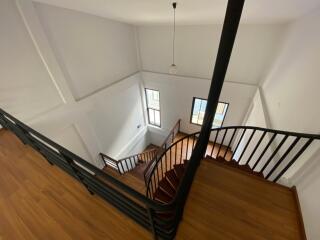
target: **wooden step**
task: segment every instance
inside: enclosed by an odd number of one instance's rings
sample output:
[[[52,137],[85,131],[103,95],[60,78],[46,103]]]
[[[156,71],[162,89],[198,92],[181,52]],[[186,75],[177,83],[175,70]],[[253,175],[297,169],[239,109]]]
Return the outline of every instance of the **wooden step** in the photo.
[[[252,170],[250,166],[247,164],[242,165],[237,162],[237,161],[233,159],[229,161],[225,160],[223,157],[219,156],[218,155],[217,159],[216,159],[212,157],[207,155],[206,158],[207,159],[210,161],[214,161],[231,167],[236,168],[244,172],[260,177],[264,178],[264,177],[263,173],[256,172]]]
[[[159,202],[165,203],[169,203],[173,198],[173,197],[169,195],[160,188],[159,188],[155,191],[154,196],[154,200],[161,201]]]
[[[171,170],[167,172],[166,173],[165,175],[168,181],[172,186],[175,190],[178,187],[179,183],[179,179],[178,179],[174,170]]]
[[[174,166],[174,170],[179,180],[182,178],[185,170],[183,164],[177,164],[175,165]]]
[[[161,180],[159,184],[159,187],[169,195],[173,197],[175,196],[176,191],[168,181],[165,177],[164,179]]]

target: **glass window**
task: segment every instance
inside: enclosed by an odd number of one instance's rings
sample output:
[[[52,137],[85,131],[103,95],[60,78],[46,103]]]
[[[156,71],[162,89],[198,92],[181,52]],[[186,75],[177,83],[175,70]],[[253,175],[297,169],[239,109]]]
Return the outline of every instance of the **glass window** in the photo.
[[[159,91],[150,89],[145,89],[146,98],[147,108],[148,120],[149,124],[160,127],[161,126],[160,113],[160,96]]]
[[[207,100],[205,99],[198,98],[194,97],[193,102],[191,116],[191,123],[199,125],[202,125],[206,107],[207,103]],[[222,126],[225,117],[229,104],[223,102],[219,102],[217,108],[214,119],[212,128],[218,128]]]

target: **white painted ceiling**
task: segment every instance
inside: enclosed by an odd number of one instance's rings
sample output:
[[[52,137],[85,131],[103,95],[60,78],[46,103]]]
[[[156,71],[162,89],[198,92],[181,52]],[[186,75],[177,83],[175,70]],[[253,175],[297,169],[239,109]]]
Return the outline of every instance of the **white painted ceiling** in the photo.
[[[134,24],[165,24],[172,22],[172,9],[171,5],[172,1],[166,0],[33,0],[35,1],[49,4],[65,8],[79,11]],[[320,0],[246,0],[242,21],[248,23],[271,23],[288,22],[306,14],[316,8],[320,6]],[[178,0],[177,15],[177,22],[181,24],[222,23],[226,8],[227,0]]]

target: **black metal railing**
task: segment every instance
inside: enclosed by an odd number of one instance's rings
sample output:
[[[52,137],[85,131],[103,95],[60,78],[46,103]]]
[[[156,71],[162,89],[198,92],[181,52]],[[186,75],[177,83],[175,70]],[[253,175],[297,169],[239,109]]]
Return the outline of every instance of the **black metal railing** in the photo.
[[[58,144],[23,123],[0,108],[0,125],[4,128],[13,132],[23,143],[28,145],[41,154],[51,165],[55,165],[62,169],[84,185],[91,194],[97,194],[105,200],[134,220],[139,224],[153,233],[155,238],[168,239],[174,239],[178,224],[181,218],[177,211],[180,207],[175,203],[163,205],[155,202],[111,176],[105,172]]]
[[[181,123],[181,119],[179,119],[170,131],[169,133],[163,142],[157,150],[157,151],[152,160],[152,161],[149,162],[148,165],[144,171],[144,179],[146,184],[152,172],[151,171],[151,170],[155,163],[157,159],[158,158],[166,151],[169,146],[173,143],[176,136],[180,131]]]
[[[105,166],[106,167],[110,167],[117,171],[118,171],[119,174],[123,174],[132,170],[139,164],[142,163],[147,164],[154,159],[159,149],[155,148],[146,151],[123,158],[119,160],[116,160],[107,155],[103,153],[99,153],[102,159]]]
[[[278,181],[301,156],[312,143],[317,144],[320,148],[320,135],[291,132],[248,126],[229,126],[210,130],[210,141],[207,145],[203,158],[207,157],[224,159],[226,161],[234,161],[241,165],[245,165],[249,167],[253,173],[259,173],[266,179],[274,182]],[[154,198],[154,192],[158,189],[160,181],[165,177],[167,172],[173,169],[175,164],[182,164],[186,161],[190,160],[195,146],[199,138],[200,131],[186,136],[173,144],[157,159],[147,184],[147,196],[152,199]]]

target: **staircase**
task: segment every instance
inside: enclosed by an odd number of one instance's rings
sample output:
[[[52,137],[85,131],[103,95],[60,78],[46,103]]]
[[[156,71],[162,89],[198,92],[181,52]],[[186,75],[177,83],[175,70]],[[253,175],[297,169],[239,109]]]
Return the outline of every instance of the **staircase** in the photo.
[[[278,181],[300,157],[312,143],[319,144],[320,135],[298,133],[247,126],[232,126],[216,129],[212,129],[210,135],[210,140],[207,146],[205,154],[202,161],[212,162],[229,168],[244,174],[260,178],[262,181],[274,183],[280,185]],[[188,168],[193,151],[198,139],[199,133],[195,133],[186,136],[173,143],[155,162],[147,182],[147,196],[152,199],[162,204],[168,204],[173,202],[179,190],[181,183]]]
[[[176,194],[176,190],[177,190],[181,180],[183,176],[188,163],[188,161],[186,161],[182,164],[175,164],[173,168],[174,169],[172,169],[165,173],[165,177],[159,182],[159,186],[155,192],[153,199],[161,203],[167,203],[171,202],[174,198]]]
[[[154,158],[159,150],[159,148],[153,145],[152,144],[151,150],[149,146],[144,152],[136,154],[123,158],[119,160],[116,160],[107,155],[103,153],[99,153],[103,161],[104,167],[104,169],[111,168],[116,171],[120,174],[124,174],[128,172],[132,172],[134,171],[136,173],[137,177],[141,177],[143,180],[143,174],[145,170],[148,165]]]

